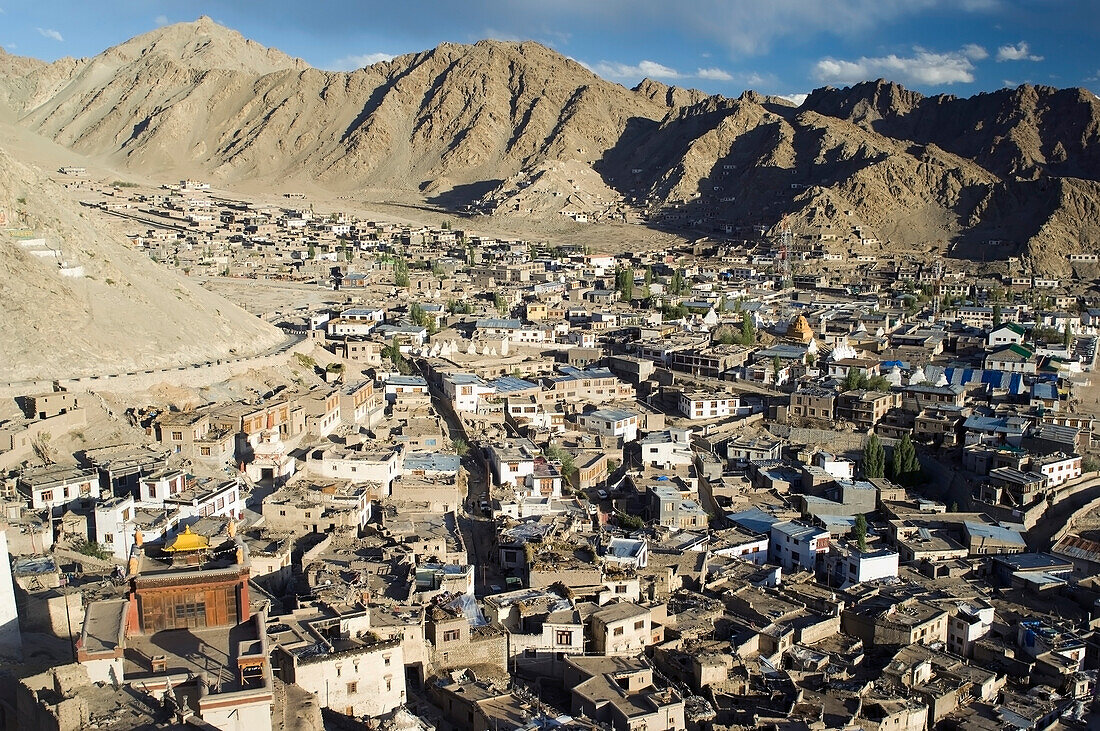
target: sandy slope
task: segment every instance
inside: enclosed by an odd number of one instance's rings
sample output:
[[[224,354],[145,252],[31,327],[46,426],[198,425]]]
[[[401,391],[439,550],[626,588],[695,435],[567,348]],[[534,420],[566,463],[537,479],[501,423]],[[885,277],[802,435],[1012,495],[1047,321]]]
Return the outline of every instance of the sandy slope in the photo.
[[[68,264],[83,266],[87,276],[75,279],[60,276],[56,258],[34,256],[6,232],[0,232],[0,306],[5,315],[0,321],[0,381],[66,377],[186,364],[221,357],[234,348],[241,353],[261,351],[283,340],[281,332],[219,297],[158,266],[69,199],[65,191],[34,167],[17,161],[6,149],[0,149],[0,208],[47,240]],[[37,154],[48,158],[52,151],[44,145]]]

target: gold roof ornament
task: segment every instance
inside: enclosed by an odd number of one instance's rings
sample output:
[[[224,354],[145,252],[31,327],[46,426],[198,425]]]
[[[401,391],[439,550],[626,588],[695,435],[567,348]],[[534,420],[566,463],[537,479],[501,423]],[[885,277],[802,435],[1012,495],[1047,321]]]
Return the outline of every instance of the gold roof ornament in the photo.
[[[165,546],[164,551],[179,552],[205,550],[209,548],[209,538],[192,532],[190,526],[186,526],[184,531],[178,534],[171,544]]]

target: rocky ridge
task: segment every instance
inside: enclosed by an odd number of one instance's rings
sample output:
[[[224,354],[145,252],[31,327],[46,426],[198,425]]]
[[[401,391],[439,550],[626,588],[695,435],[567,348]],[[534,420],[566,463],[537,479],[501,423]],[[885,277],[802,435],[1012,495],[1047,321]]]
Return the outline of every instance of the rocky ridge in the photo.
[[[78,152],[152,175],[202,174],[222,183],[265,180],[286,186],[305,181],[336,191],[401,191],[449,208],[475,203],[506,215],[559,216],[573,207],[630,204],[672,225],[741,230],[773,226],[786,215],[796,233],[812,239],[845,241],[856,231],[870,251],[908,249],[917,244],[959,256],[994,259],[1023,254],[1043,272],[1065,272],[1067,251],[1097,249],[1096,187],[1100,173],[1100,100],[1086,90],[1023,86],[963,99],[948,95],[927,97],[884,80],[813,91],[801,106],[750,91],[732,99],[646,81],[629,90],[538,44],[483,41],[473,45],[445,44],[350,72],[324,72],[204,19],[152,31],[92,58],[46,64],[0,55],[0,105],[23,126]]]

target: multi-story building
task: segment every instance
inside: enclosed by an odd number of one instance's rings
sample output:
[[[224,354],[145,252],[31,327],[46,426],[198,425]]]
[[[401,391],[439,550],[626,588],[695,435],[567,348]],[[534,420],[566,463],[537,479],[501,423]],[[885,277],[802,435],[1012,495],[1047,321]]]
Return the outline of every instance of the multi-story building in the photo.
[[[699,391],[689,392],[684,391],[680,395],[678,403],[680,413],[689,419],[703,419],[727,417],[731,415],[731,402],[734,402],[733,410],[737,408],[737,399],[726,394],[713,394]]]
[[[637,439],[639,420],[637,413],[623,409],[613,409],[609,408],[591,411],[577,416],[578,426],[582,429],[606,436],[621,438],[623,442],[632,442]]]
[[[283,682],[295,684],[313,695],[323,707],[351,717],[376,717],[390,712],[406,702],[405,667],[402,641],[393,639],[378,639],[371,629],[371,610],[358,609],[350,611],[338,610],[319,604],[298,609],[288,615],[282,615],[268,639],[273,646],[272,666]]]
[[[783,521],[772,524],[770,531],[770,551],[771,561],[780,565],[788,571],[801,569],[816,570],[818,556],[829,552],[830,536],[827,531],[795,521]]]
[[[901,393],[861,390],[855,390],[840,394],[837,398],[836,416],[840,420],[850,421],[862,430],[873,429],[884,417],[891,408],[901,407]]]
[[[799,388],[790,395],[790,413],[793,417],[817,419],[831,421],[836,418],[836,409],[837,393],[831,390],[818,387]]]
[[[618,602],[599,609],[589,617],[589,631],[594,652],[605,655],[621,655],[634,656],[643,653],[647,647],[653,644],[653,639],[651,609],[631,602]]]
[[[498,485],[521,484],[528,475],[533,474],[535,459],[539,456],[539,452],[533,443],[526,439],[516,439],[497,444],[488,444],[489,460]]]

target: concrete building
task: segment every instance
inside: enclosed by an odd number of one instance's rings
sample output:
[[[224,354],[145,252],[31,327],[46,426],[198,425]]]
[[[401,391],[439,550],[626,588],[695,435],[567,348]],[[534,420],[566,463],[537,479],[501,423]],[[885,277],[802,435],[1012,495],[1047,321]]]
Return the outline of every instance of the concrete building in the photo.
[[[380,640],[371,632],[371,610],[354,607],[337,608],[317,604],[295,610],[292,614],[280,616],[270,632],[269,640],[274,647],[272,658],[274,669],[285,683],[294,683],[316,696],[322,706],[351,717],[377,717],[388,713],[406,702],[405,664],[401,641],[390,639]]]
[[[693,392],[681,392],[678,403],[680,413],[689,419],[695,420],[699,419],[722,418],[731,416],[731,401],[736,401],[736,399],[726,394],[716,394],[697,391]],[[736,405],[732,408],[736,409]]]
[[[636,413],[623,409],[600,409],[578,415],[577,420],[578,426],[582,429],[606,436],[621,438],[623,442],[631,442],[636,441],[638,432],[639,418]]]
[[[827,531],[794,521],[783,521],[772,525],[770,531],[770,553],[771,561],[778,564],[788,571],[800,569],[816,570],[818,556],[828,553],[830,537]]]
[[[19,620],[11,570],[11,562],[8,550],[7,535],[6,530],[0,530],[0,657],[10,662],[22,662],[22,639],[19,624]]]
[[[605,607],[593,613],[589,619],[589,631],[595,652],[605,655],[638,655],[644,652],[645,648],[653,644],[651,609],[629,602],[619,602]]]

